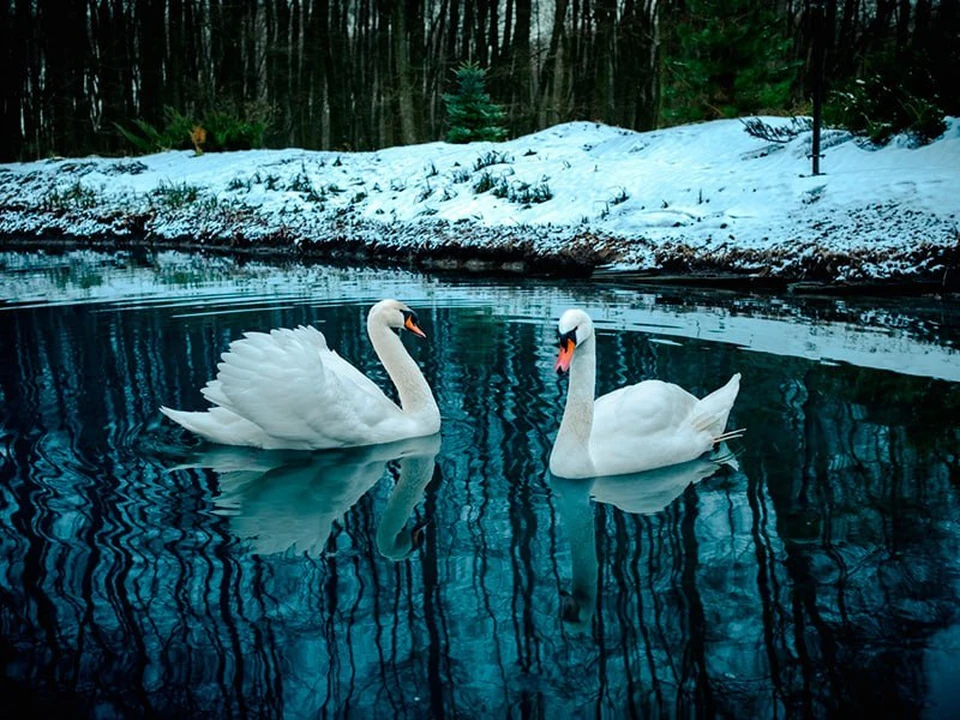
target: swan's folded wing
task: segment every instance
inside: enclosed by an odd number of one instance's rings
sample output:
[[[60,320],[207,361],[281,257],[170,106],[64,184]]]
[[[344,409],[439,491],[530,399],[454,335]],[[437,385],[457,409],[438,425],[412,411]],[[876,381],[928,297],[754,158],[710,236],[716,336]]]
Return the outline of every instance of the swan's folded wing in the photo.
[[[343,358],[336,351],[328,350],[329,355],[324,355],[324,365],[325,369],[337,375],[341,382],[355,385],[358,391],[377,397],[386,397],[382,390],[365,375]]]
[[[232,344],[219,365],[217,378],[202,390],[207,399],[255,423],[268,435],[288,445],[301,445],[319,448],[361,443],[368,437],[370,427],[401,412],[378,387],[351,366],[352,374],[343,368],[350,365],[328,348],[322,334],[314,328],[301,326],[295,329],[277,329],[268,334],[252,332]]]
[[[595,404],[595,417],[590,440],[590,455],[603,458],[605,473],[612,474],[653,469],[693,459],[709,448],[709,437],[693,430],[689,425],[690,414],[697,402],[696,398],[679,386],[659,381],[647,381],[621,389],[598,399]]]
[[[592,437],[597,438],[609,437],[612,445],[622,438],[634,439],[651,436],[677,428],[686,420],[697,401],[696,397],[677,385],[657,380],[649,380],[621,388],[598,398],[595,403]]]

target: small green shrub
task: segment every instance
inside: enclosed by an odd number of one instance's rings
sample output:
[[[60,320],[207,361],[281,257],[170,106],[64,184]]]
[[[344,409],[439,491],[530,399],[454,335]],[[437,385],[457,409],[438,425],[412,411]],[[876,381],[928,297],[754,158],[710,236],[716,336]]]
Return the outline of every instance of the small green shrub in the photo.
[[[202,114],[185,114],[169,106],[164,107],[162,127],[158,127],[143,119],[131,120],[132,127],[126,127],[118,123],[113,123],[119,133],[142,154],[171,150],[193,149],[200,154],[197,138],[202,136],[203,152],[230,151],[263,147],[264,137],[270,125],[270,109],[257,104],[251,104],[239,109],[229,103],[221,107]]]
[[[144,154],[176,149],[190,149],[193,145],[190,134],[191,130],[198,124],[191,118],[186,116],[170,106],[165,106],[163,113],[163,127],[159,128],[142,119],[136,119],[132,120],[135,130],[126,128],[118,123],[113,123],[119,133],[140,152]]]
[[[614,206],[622,203],[627,201],[630,196],[627,192],[626,189],[621,187],[617,193],[609,201],[610,205]]]
[[[489,171],[484,171],[473,184],[473,189],[475,193],[480,194],[488,191],[494,188],[497,184],[497,180]]]
[[[314,192],[313,184],[307,175],[305,171],[301,171],[291,179],[287,187],[287,191],[306,193],[310,193]]]
[[[422,202],[428,199],[433,193],[433,189],[429,182],[426,182],[424,186],[421,188],[417,194],[416,199],[417,202]]]
[[[470,172],[462,168],[458,168],[451,172],[451,179],[453,183],[457,184],[466,182],[471,178]]]
[[[64,190],[52,189],[43,199],[41,204],[46,210],[88,209],[96,206],[99,201],[96,191],[86,187],[77,179],[73,184]]]
[[[792,118],[788,125],[774,126],[755,117],[741,120],[746,133],[751,136],[771,143],[784,144],[791,142],[802,133],[812,130],[812,121],[808,118]]]
[[[474,171],[479,171],[487,167],[498,164],[506,164],[513,163],[514,158],[508,153],[491,150],[477,158],[474,164]]]
[[[195,204],[202,195],[203,191],[200,187],[188,184],[184,182],[179,184],[169,183],[162,183],[150,193],[151,198],[157,201],[158,204],[169,208],[181,208],[186,206]]]
[[[864,79],[855,80],[845,88],[832,94],[824,109],[824,120],[829,125],[843,128],[878,145],[886,145],[896,134],[905,133],[918,145],[929,144],[946,130],[945,113],[933,100],[919,97],[911,92],[906,84],[888,83],[879,73]]]
[[[263,147],[265,134],[269,125],[268,117],[263,114],[256,114],[249,116],[225,109],[212,111],[197,124],[207,130],[207,143],[205,147],[206,151],[227,151],[253,149]]]
[[[534,185],[522,182],[515,184],[511,189],[509,199],[513,202],[523,205],[528,205],[542,203],[550,200],[553,196],[551,190],[546,182],[542,181]]]

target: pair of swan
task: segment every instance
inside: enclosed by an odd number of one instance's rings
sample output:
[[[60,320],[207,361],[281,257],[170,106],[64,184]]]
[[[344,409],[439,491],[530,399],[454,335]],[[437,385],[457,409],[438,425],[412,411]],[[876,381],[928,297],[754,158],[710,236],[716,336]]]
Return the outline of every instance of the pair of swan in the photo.
[[[394,403],[369,379],[328,347],[323,334],[311,327],[247,333],[223,354],[216,379],[208,382],[201,392],[214,406],[203,412],[187,412],[161,407],[163,414],[211,442],[271,449],[326,449],[379,444],[436,434],[440,427],[440,412],[429,385],[398,337],[402,328],[424,338],[415,313],[406,304],[390,299],[377,302],[368,313],[367,330],[374,349],[396,388],[401,405]],[[727,384],[700,400],[677,385],[651,379],[622,388],[594,400],[596,373],[595,326],[585,311],[574,309],[566,311],[559,320],[560,352],[555,369],[570,374],[569,392],[561,424],[550,457],[550,471],[559,477],[580,478],[633,473],[692,460],[743,431],[723,432],[738,391],[740,374],[734,375]]]

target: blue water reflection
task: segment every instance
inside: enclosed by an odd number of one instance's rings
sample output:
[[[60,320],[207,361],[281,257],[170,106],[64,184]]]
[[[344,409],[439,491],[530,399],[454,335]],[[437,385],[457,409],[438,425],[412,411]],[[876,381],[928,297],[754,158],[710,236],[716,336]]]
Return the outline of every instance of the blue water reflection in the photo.
[[[30,711],[92,717],[485,717],[708,715],[751,717],[859,715],[881,711],[902,716],[952,717],[960,709],[955,680],[960,658],[960,365],[957,303],[808,300],[644,291],[587,283],[460,281],[396,271],[269,265],[173,255],[0,255],[0,617],[6,698]],[[315,322],[335,349],[385,389],[390,386],[363,333],[366,310],[380,296],[400,297],[416,309],[430,341],[407,344],[436,394],[444,420],[440,437],[331,454],[207,446],[159,416],[158,405],[203,409],[199,388],[215,373],[220,353],[244,331]],[[749,432],[729,445],[736,463],[695,465],[637,477],[568,482],[548,475],[546,464],[566,392],[553,370],[556,317],[570,304],[584,305],[598,321],[598,393],[647,377],[667,378],[700,395],[739,370],[744,382],[729,424]]]
[[[333,526],[386,474],[388,462],[396,460],[398,466],[395,484],[378,523],[376,538],[380,553],[394,560],[403,560],[414,550],[414,543],[421,535],[422,527],[407,528],[407,521],[419,502],[427,485],[434,477],[435,457],[440,448],[441,436],[435,435],[387,444],[329,452],[266,451],[250,448],[208,444],[171,470],[203,468],[215,472],[217,485],[216,512],[229,518],[232,534],[250,541],[250,548],[261,555],[289,552],[315,554],[325,551]]]

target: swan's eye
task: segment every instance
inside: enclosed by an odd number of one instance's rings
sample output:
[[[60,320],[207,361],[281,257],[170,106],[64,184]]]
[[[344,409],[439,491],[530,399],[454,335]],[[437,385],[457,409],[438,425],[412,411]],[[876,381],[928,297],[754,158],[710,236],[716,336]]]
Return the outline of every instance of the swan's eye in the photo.
[[[565,333],[561,333],[559,339],[560,347],[566,349],[567,345],[575,346],[577,342],[576,333],[578,328],[575,328]]]

